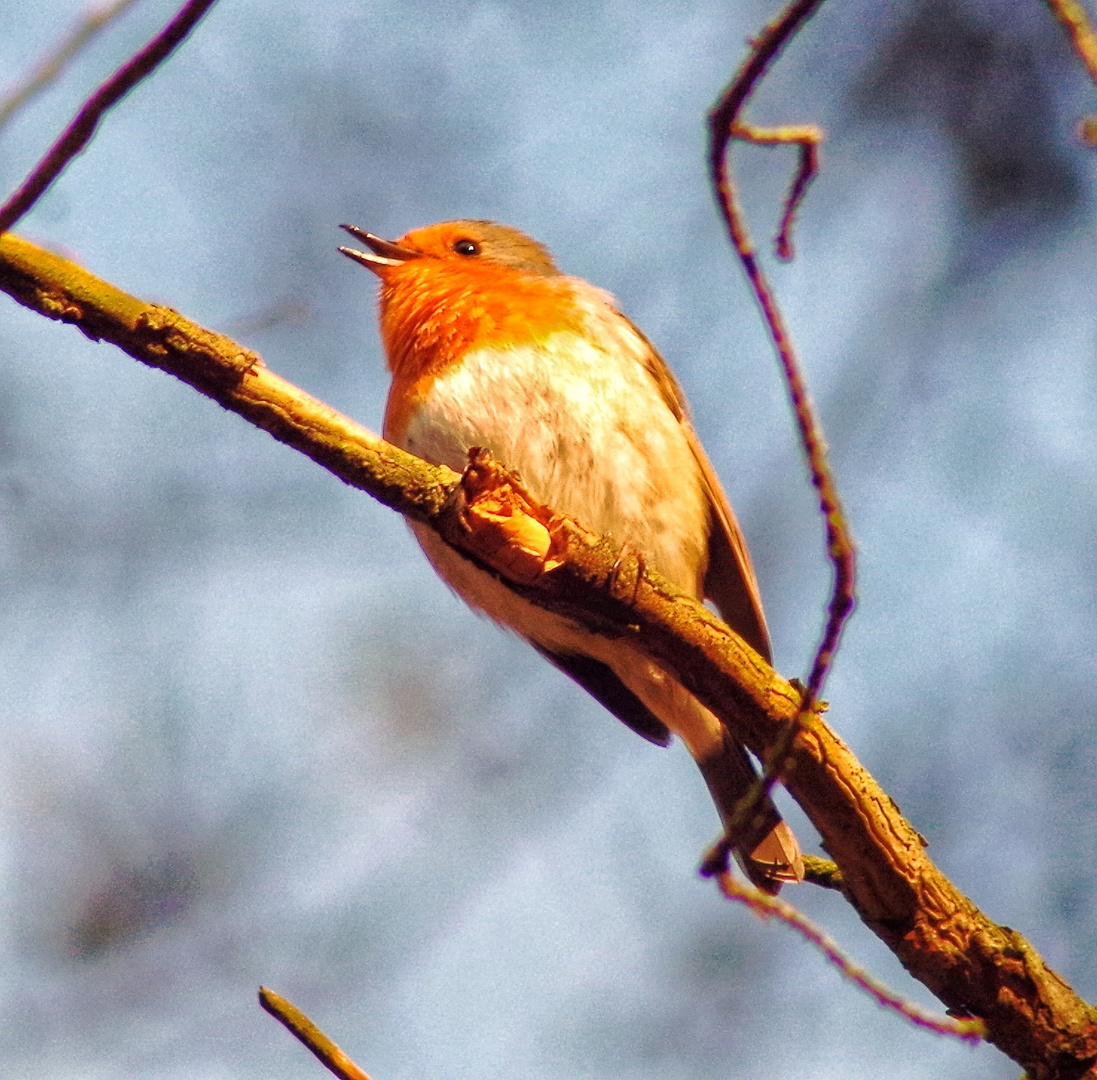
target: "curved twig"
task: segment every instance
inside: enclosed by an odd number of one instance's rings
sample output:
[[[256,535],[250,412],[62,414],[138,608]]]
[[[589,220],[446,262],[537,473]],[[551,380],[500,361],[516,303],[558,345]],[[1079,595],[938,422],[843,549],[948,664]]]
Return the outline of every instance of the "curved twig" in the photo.
[[[122,65],[82,106],[73,120],[19,188],[0,209],[0,234],[9,230],[37,201],[58,177],[70,161],[84,149],[90,141],[102,116],[135,86],[155,70],[188,35],[217,0],[188,0],[170,22],[143,48]]]
[[[784,209],[775,240],[775,251],[778,258],[789,262],[794,256],[792,233],[795,216],[807,192],[808,188],[819,172],[819,156],[818,149],[823,137],[820,129],[814,125],[786,126],[775,128],[763,128],[737,121],[733,126],[731,134],[734,138],[762,146],[777,146],[794,145],[799,147],[799,162],[784,203]]]
[[[833,566],[834,580],[825,627],[804,689],[800,712],[767,757],[762,775],[729,824],[728,832],[749,818],[765,793],[770,790],[784,772],[792,743],[817,703],[846,621],[854,608],[856,580],[855,549],[829,463],[821,427],[812,404],[791,337],[769,282],[760,264],[731,178],[727,158],[731,138],[751,130],[738,117],[762,77],[787,43],[820,6],[823,0],[794,0],[754,41],[750,54],[710,114],[710,170],[715,192],[728,232],[763,315],[779,356],[811,476],[825,521],[827,554]],[[803,160],[786,208],[785,221],[789,223],[810,178],[817,135],[813,129],[792,129],[795,139],[780,139],[771,134],[770,141],[800,142],[807,160]],[[812,130],[812,138],[804,139],[805,130]]]

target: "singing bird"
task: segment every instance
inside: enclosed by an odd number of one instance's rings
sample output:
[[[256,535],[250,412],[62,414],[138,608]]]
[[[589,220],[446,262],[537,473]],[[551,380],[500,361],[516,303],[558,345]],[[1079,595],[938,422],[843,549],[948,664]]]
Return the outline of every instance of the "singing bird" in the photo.
[[[729,625],[768,661],[771,648],[754,572],[736,518],[688,419],[684,397],[670,370],[643,333],[621,313],[609,293],[559,271],[548,249],[514,228],[479,219],[430,224],[390,242],[350,225],[342,227],[369,250],[339,249],[380,278],[380,330],[392,379],[384,420],[385,438],[421,458],[461,471],[471,446],[485,446],[504,466],[517,472],[533,498],[642,553],[648,563],[690,597],[711,599]],[[469,605],[516,632],[633,730],[660,746],[680,736],[699,766],[725,826],[756,775],[752,760],[719,719],[666,671],[627,643],[601,636],[519,598],[492,574],[447,545],[427,526],[412,522],[411,527],[436,571]],[[733,841],[738,861],[753,882],[771,893],[804,875],[798,842],[768,798],[750,823]]]

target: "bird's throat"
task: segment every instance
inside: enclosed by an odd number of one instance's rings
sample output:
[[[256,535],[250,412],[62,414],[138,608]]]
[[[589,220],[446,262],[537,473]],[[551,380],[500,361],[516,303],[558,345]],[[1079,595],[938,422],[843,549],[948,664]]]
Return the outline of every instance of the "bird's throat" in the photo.
[[[395,379],[406,385],[429,379],[459,363],[468,350],[489,346],[500,348],[533,344],[560,330],[577,329],[578,317],[571,319],[567,278],[547,279],[488,265],[462,268],[459,274],[433,260],[422,260],[396,268],[383,281],[380,296],[380,322],[388,363]]]

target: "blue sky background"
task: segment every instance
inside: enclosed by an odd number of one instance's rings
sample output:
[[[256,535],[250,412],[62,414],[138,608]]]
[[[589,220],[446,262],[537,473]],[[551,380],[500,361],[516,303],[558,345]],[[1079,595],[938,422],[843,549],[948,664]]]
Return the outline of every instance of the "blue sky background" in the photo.
[[[724,904],[694,870],[717,824],[689,755],[644,744],[520,643],[468,613],[435,579],[397,516],[170,378],[0,301],[0,1068],[6,1077],[208,1080],[321,1076],[319,1068],[253,1001],[261,981],[298,1002],[378,1080],[791,1077],[1014,1078],[1018,1068],[990,1047],[973,1049],[917,1032],[859,995],[789,933]],[[1097,318],[1093,213],[1097,160],[1073,141],[1073,126],[1096,98],[1037,0],[832,0],[775,70],[750,114],[756,122],[820,122],[827,130],[823,171],[801,216],[796,263],[773,271],[822,414],[861,553],[861,601],[829,687],[832,723],[930,841],[933,857],[990,916],[1022,931],[1084,996],[1095,999],[1097,766],[1093,687],[1097,678]],[[436,219],[485,216],[520,226],[550,246],[563,268],[611,290],[674,366],[753,547],[781,671],[803,674],[820,628],[828,581],[820,530],[775,362],[719,226],[704,172],[705,114],[773,8],[753,3],[281,3],[223,0],[178,54],[113,113],[90,148],[18,229],[122,287],[240,339],[279,373],[375,428],[387,391],[369,276],[336,253],[344,220],[389,237]],[[0,136],[0,187],[14,187],[90,90],[167,19],[171,4],[144,0]],[[0,4],[0,83],[15,80],[80,12],[82,3]],[[834,896],[806,887],[787,894],[881,978],[926,1005],[933,1002]],[[735,159],[760,245],[767,242],[788,177],[789,154],[745,149]],[[791,809],[806,849],[816,850],[812,829]]]

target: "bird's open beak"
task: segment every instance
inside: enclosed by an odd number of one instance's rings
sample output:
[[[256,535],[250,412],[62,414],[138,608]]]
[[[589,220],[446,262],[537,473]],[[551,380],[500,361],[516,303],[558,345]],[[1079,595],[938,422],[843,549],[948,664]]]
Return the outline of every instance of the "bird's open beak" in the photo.
[[[351,225],[343,224],[342,228],[372,250],[368,252],[342,246],[338,249],[345,255],[376,273],[381,274],[385,267],[397,266],[406,261],[420,257],[421,253],[397,245]]]

